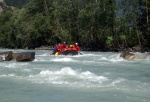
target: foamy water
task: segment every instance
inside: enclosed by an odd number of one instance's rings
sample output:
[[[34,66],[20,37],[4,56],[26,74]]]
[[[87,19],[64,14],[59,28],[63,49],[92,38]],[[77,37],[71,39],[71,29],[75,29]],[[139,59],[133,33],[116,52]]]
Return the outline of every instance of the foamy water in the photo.
[[[106,102],[150,102],[150,63],[149,56],[145,57],[146,53],[145,55],[141,55],[141,53],[137,53],[136,52],[137,56],[144,57],[144,59],[137,59],[130,61],[120,58],[120,53],[102,52],[84,52],[83,51],[84,55],[70,56],[50,56],[51,51],[35,51],[36,53],[35,60],[32,62],[14,62],[16,61],[8,62],[0,62],[0,84],[1,82],[0,89],[0,98],[2,102],[56,102],[60,101],[69,102],[101,102],[99,101]],[[12,50],[17,52],[20,51],[25,51],[23,50]]]

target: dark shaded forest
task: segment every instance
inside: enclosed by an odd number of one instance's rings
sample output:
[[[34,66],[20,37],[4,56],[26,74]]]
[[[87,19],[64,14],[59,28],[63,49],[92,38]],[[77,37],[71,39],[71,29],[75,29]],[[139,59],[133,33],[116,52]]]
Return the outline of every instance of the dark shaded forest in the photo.
[[[21,8],[26,4],[28,0],[5,0],[5,2],[7,5],[16,7]]]
[[[118,51],[126,49],[141,50],[147,51],[150,47],[150,1],[148,0],[29,0],[27,3],[27,0],[6,0],[6,4],[10,6],[6,6],[1,3],[0,5],[3,10],[0,15],[0,47],[5,48],[34,48],[42,46],[53,46],[58,43],[65,41],[69,44],[73,43],[78,42],[83,50],[98,51]],[[14,6],[16,8],[9,7]]]

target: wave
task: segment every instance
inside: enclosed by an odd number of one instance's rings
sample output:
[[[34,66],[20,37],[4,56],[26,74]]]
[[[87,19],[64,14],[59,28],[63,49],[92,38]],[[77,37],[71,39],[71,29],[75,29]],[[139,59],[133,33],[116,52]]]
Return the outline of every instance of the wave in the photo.
[[[90,71],[83,71],[79,69],[77,70],[70,67],[63,67],[63,68],[56,70],[42,70],[37,73],[32,73],[32,71],[23,69],[23,71],[25,71],[29,72],[26,76],[25,74],[20,76],[20,75],[14,73],[4,74],[0,74],[0,78],[6,78],[13,79],[15,81],[26,81],[37,84],[42,84],[58,86],[64,87],[79,88],[87,88],[99,90],[120,90],[126,92],[132,92],[129,90],[135,90],[136,92],[139,91],[144,93],[146,91],[150,91],[150,84],[146,83],[141,83],[143,82],[133,80],[129,80],[122,78],[118,78],[112,79],[111,77],[111,73],[109,73],[109,75],[106,74],[102,75],[98,75]],[[145,90],[145,86],[146,88],[148,90]],[[110,77],[107,77],[108,75]]]
[[[108,52],[110,53],[106,52],[108,53],[100,52],[96,54],[90,54],[87,56],[92,56],[97,59],[100,60],[109,61],[113,62],[124,61],[123,58],[120,57],[120,53],[116,53]]]
[[[56,58],[52,59],[52,61],[57,62],[74,62],[77,61],[72,59],[72,58],[63,57],[65,58]]]
[[[111,55],[113,56],[103,57],[102,57],[97,60],[101,60],[113,62],[118,62],[123,61],[125,60],[118,55]]]
[[[150,55],[150,53],[146,52],[144,53],[137,52],[135,53],[134,53],[137,61],[138,59],[141,60],[149,59]]]
[[[39,74],[35,75],[30,75],[29,78],[31,81],[38,83],[49,83],[57,85],[61,84],[62,85],[66,85],[66,84],[70,86],[79,87],[83,86],[86,87],[92,87],[99,85],[97,86],[104,84],[102,83],[108,80],[108,78],[107,77],[95,75],[95,74],[89,71],[81,72],[78,70],[73,70],[73,69],[69,67],[65,67],[60,70],[56,71],[45,70],[40,72]]]
[[[105,61],[116,62],[125,61],[124,59],[120,57],[120,53],[105,53],[99,52],[98,54],[98,51],[95,55],[95,53],[84,53],[83,55],[69,56],[59,55],[61,56],[50,56],[49,53],[39,54],[41,55],[36,55],[36,59],[34,61],[38,62],[39,61],[43,61],[41,62],[45,61],[60,62],[79,62],[80,58],[82,61],[82,59],[89,61],[89,60],[92,61],[96,62],[97,61]]]
[[[2,77],[13,77],[17,76],[13,73],[11,74],[4,74],[0,75],[0,79]]]
[[[113,79],[105,76],[103,75],[96,75],[96,74],[89,71],[87,71],[75,70],[70,67],[65,67],[59,70],[51,71],[53,70],[44,70],[39,72],[38,74],[34,75],[29,75],[27,79],[34,83],[42,84],[59,85],[66,87],[83,88],[98,88],[120,90],[130,92],[130,90],[136,90],[141,91],[146,88],[143,86],[146,86],[150,91],[150,85],[148,84],[144,84],[138,81],[129,80],[122,78]],[[133,83],[134,85],[134,87],[130,87],[132,86]],[[143,88],[139,88],[140,85]]]
[[[1,63],[0,65],[1,67],[12,68],[20,68],[20,67],[28,65],[30,63],[24,63],[26,62],[22,63],[12,62],[8,63]]]

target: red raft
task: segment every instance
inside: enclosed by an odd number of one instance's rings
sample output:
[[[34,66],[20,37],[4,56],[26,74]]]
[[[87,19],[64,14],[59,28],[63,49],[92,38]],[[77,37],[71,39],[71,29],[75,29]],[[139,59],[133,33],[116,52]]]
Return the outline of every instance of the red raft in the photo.
[[[79,48],[78,43],[75,43],[75,45],[73,44],[68,46],[68,44],[67,46],[65,42],[64,44],[60,44],[55,46],[53,50],[53,53],[50,55],[56,55],[54,56],[61,55],[78,55],[80,51],[80,46]]]
[[[78,49],[74,49],[69,48],[59,51],[57,51],[51,54],[52,55],[56,55],[54,56],[61,55],[78,55],[80,53],[76,50]]]

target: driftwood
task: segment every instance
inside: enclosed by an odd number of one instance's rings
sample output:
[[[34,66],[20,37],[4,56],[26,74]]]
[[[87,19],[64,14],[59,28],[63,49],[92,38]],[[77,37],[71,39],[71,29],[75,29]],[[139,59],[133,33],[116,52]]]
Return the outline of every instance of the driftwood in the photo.
[[[6,52],[0,52],[0,61],[12,61],[12,60],[20,62],[25,61],[33,61],[35,58],[35,52],[23,52],[13,53],[12,51],[8,51]]]

